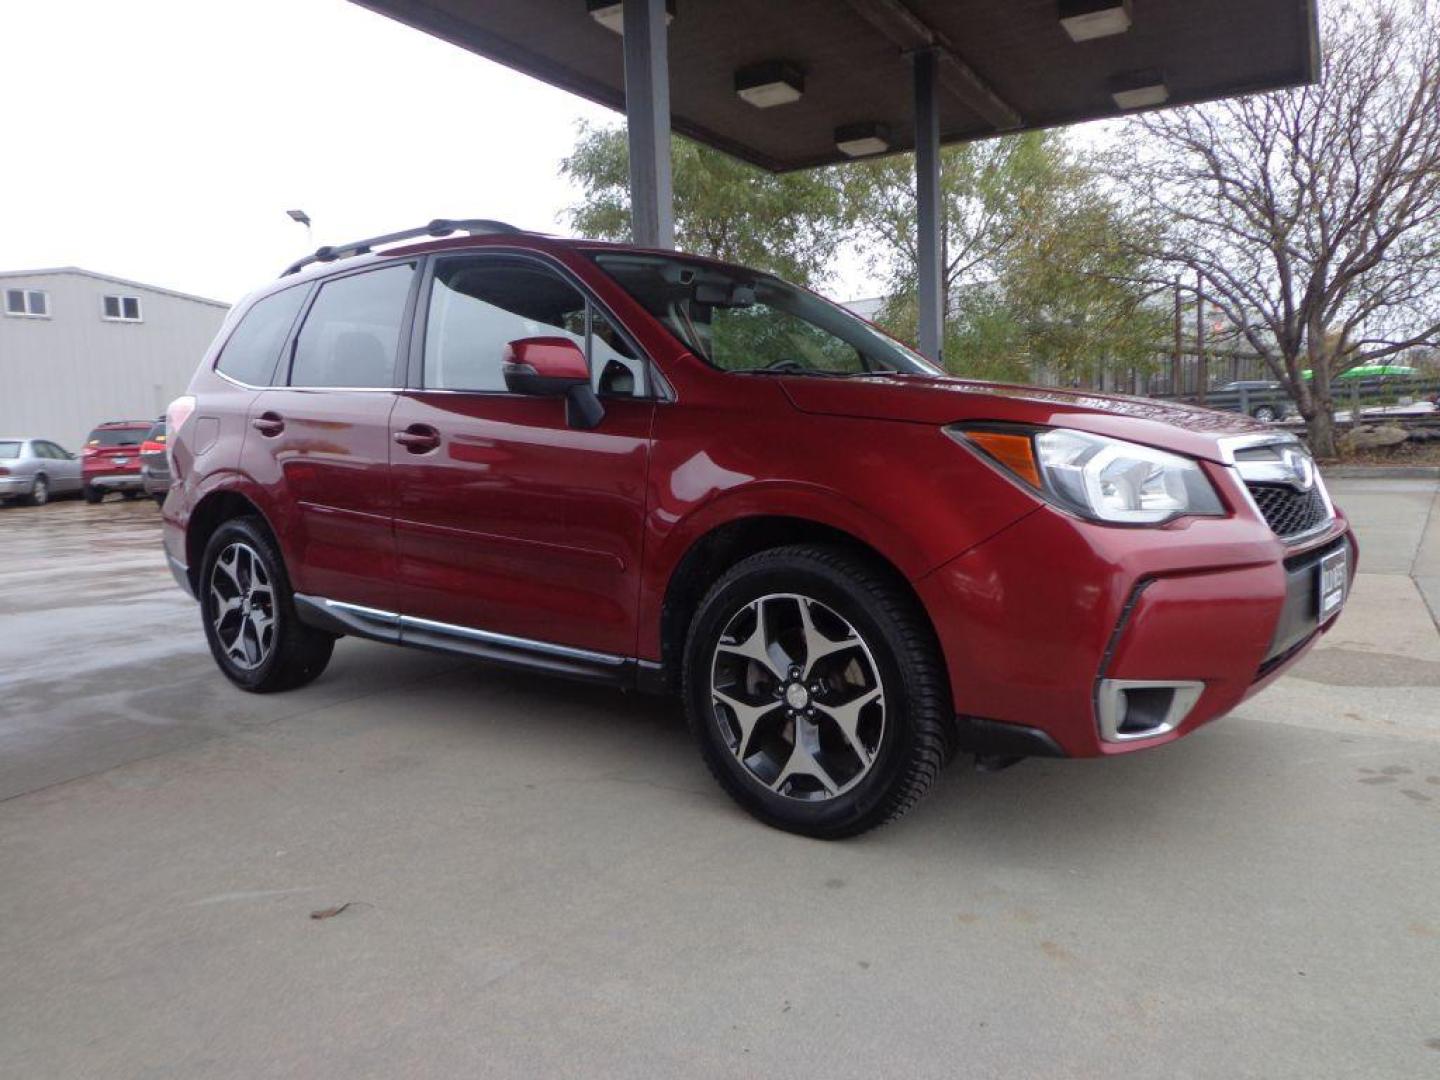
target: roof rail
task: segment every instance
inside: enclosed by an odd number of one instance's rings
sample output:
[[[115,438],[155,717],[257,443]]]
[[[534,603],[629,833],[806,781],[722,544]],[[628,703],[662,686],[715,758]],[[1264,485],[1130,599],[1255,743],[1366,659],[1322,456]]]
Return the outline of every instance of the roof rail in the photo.
[[[371,252],[374,246],[425,236],[442,237],[461,230],[473,235],[516,233],[523,231],[504,222],[487,219],[435,219],[424,226],[368,238],[341,245],[321,247],[313,253],[291,264],[280,276],[288,276],[313,263],[334,261],[338,259]]]

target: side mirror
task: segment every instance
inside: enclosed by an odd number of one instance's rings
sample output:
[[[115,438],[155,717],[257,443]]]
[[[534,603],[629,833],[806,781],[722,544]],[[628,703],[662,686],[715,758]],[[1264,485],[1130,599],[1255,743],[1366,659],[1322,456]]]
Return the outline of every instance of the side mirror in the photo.
[[[604,410],[591,385],[588,367],[583,351],[571,339],[560,337],[534,337],[511,341],[506,346],[502,368],[505,385],[510,392],[529,396],[565,397],[567,422],[572,428],[593,429],[603,419]]]

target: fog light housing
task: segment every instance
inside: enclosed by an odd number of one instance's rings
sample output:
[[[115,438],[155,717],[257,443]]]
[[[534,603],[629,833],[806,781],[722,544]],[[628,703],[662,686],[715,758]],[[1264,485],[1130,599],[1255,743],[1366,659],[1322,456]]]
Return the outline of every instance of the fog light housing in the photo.
[[[1204,682],[1188,680],[1136,680],[1102,679],[1097,687],[1096,698],[1097,719],[1101,738],[1108,742],[1123,742],[1152,738],[1176,730],[1190,713],[1205,688]]]

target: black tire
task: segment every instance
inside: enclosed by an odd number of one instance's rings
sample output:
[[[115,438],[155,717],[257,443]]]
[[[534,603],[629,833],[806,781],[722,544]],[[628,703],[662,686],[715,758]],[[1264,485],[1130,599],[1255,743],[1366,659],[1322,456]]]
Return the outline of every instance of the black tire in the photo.
[[[240,517],[224,522],[210,538],[201,562],[199,585],[201,614],[206,637],[216,663],[231,682],[248,692],[265,693],[298,688],[311,682],[324,671],[332,655],[335,636],[302,624],[296,614],[291,589],[280,553],[263,524],[255,517]],[[234,545],[239,545],[258,555],[271,596],[268,613],[273,621],[268,648],[253,666],[246,667],[231,656],[215,623],[221,602],[213,585],[217,562]]]
[[[166,493],[155,493],[151,496],[158,507],[163,507],[166,500]]]
[[[798,545],[768,550],[741,561],[720,578],[701,602],[690,628],[684,654],[683,691],[689,721],[707,766],[724,789],[749,813],[776,828],[820,839],[837,839],[856,835],[906,814],[928,791],[951,754],[953,719],[947,676],[929,621],[903,585],[847,549],[822,545]],[[847,622],[865,648],[864,663],[872,664],[884,709],[883,725],[863,769],[835,794],[792,797],[766,784],[734,751],[735,729],[712,694],[722,636],[736,618],[762,598],[788,595],[808,598]],[[789,721],[792,738],[799,722]]]
[[[48,479],[43,473],[36,475],[32,486],[32,490],[26,498],[27,505],[38,506],[44,505],[49,501],[50,493]]]
[[[82,494],[85,502],[92,505],[100,503],[104,497],[104,492],[96,487],[90,485],[86,485],[83,490]]]
[[[1252,414],[1254,418],[1263,422],[1275,422],[1279,417],[1275,407],[1268,405],[1262,405],[1255,408]]]
[[[140,496],[140,492],[135,490],[127,490],[123,492],[124,498],[128,501],[132,501],[136,499]]]

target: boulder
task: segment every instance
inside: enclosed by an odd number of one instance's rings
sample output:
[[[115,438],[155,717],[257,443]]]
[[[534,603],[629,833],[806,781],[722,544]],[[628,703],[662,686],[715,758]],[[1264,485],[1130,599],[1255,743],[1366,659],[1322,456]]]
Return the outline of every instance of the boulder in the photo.
[[[1405,429],[1395,424],[1359,425],[1342,436],[1340,442],[1345,449],[1352,450],[1374,449],[1395,446],[1406,442],[1409,436]]]

